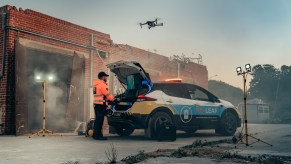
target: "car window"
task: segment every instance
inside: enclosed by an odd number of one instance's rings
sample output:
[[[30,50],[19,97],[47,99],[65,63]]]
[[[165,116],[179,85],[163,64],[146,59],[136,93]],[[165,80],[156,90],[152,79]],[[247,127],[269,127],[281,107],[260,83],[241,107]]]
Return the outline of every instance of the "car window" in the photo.
[[[153,84],[153,87],[152,87],[150,92],[157,91],[155,90],[160,90],[161,92],[162,89],[160,84]]]
[[[189,99],[189,94],[187,92],[186,87],[185,89],[184,85],[178,84],[165,84],[162,89],[162,91],[166,94],[170,96],[182,98],[186,98]]]
[[[190,99],[194,100],[209,101],[210,101],[210,100],[209,96],[207,92],[203,92],[205,91],[200,89],[200,88],[193,85],[188,85],[187,88],[188,93],[190,97]]]

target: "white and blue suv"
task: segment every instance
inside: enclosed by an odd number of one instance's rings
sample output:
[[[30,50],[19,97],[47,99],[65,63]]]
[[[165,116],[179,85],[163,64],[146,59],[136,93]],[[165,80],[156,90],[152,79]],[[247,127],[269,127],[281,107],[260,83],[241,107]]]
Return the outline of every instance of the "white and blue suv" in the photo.
[[[112,106],[113,113],[108,116],[108,122],[110,126],[110,132],[128,136],[136,129],[145,129],[146,135],[151,138],[155,138],[155,132],[158,125],[165,124],[170,124],[175,125],[177,130],[181,130],[189,133],[193,133],[199,129],[215,129],[215,132],[224,135],[233,135],[236,131],[237,128],[241,126],[241,118],[240,114],[233,104],[224,100],[221,100],[205,89],[196,85],[183,83],[178,80],[170,80],[163,82],[152,83],[149,76],[138,62],[130,62],[120,61],[108,65],[108,68],[114,73],[125,88],[125,92],[117,97],[121,98],[121,102],[117,105]]]

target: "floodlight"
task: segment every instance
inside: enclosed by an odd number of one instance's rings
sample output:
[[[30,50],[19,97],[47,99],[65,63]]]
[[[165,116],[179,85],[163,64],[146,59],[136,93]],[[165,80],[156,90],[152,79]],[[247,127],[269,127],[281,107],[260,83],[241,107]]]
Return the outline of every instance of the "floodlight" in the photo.
[[[237,75],[241,75],[242,73],[242,68],[241,67],[237,67],[236,69],[237,73]]]
[[[41,78],[40,74],[39,76],[38,74],[35,78],[36,80],[40,80]]]
[[[247,72],[251,72],[251,65],[250,64],[246,64],[245,67]]]
[[[48,80],[52,81],[54,78],[51,74],[49,77],[48,75]]]

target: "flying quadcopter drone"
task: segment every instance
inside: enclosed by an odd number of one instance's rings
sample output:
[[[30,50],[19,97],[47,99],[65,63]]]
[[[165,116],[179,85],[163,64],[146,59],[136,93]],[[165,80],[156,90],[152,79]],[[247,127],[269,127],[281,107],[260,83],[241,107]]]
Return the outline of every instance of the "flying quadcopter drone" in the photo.
[[[157,18],[153,21],[148,21],[144,23],[139,23],[140,27],[142,28],[143,25],[148,25],[148,29],[152,28],[153,27],[159,26],[163,26],[163,23],[158,23],[158,19]]]

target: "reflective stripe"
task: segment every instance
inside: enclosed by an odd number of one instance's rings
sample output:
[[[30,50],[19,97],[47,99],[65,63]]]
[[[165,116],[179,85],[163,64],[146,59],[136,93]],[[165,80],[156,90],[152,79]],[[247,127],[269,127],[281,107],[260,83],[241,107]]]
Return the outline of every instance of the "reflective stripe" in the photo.
[[[95,94],[94,97],[103,97],[105,95],[101,94]]]
[[[95,94],[94,97],[101,97],[105,95],[102,94]],[[104,96],[109,96],[111,94],[109,93]]]
[[[118,105],[133,105],[131,103],[125,102],[119,102]]]
[[[94,100],[94,102],[106,102],[106,100]]]

